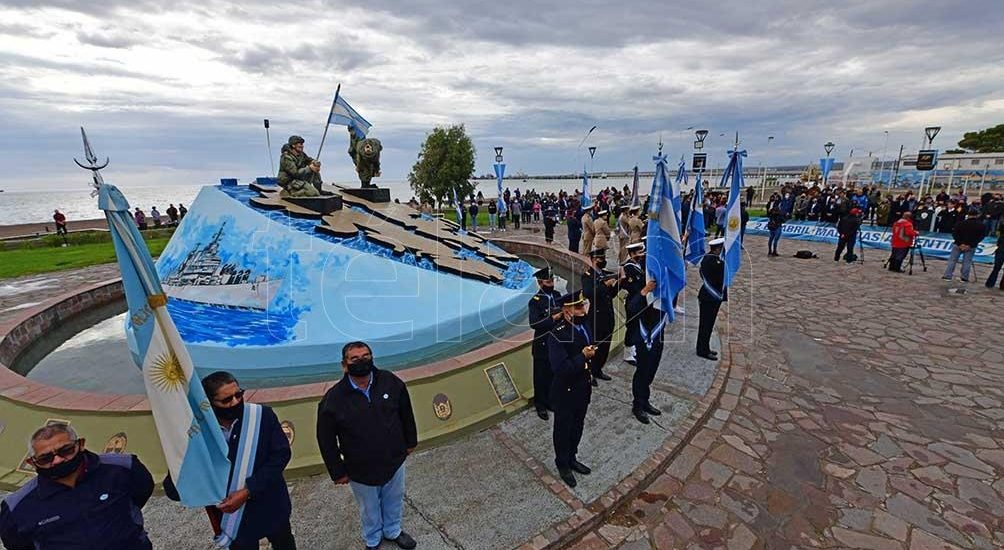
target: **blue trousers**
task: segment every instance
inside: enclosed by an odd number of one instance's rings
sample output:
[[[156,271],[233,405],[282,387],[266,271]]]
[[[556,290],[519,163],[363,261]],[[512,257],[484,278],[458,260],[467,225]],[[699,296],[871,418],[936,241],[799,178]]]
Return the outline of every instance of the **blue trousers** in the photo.
[[[381,486],[372,486],[350,481],[349,485],[355,497],[359,509],[362,526],[362,535],[366,545],[374,547],[378,546],[383,538],[395,539],[400,535],[403,509],[403,499],[405,491],[405,466],[403,463],[392,478],[385,484]]]
[[[976,250],[971,248],[967,251],[962,251],[957,244],[953,244],[946,268],[944,277],[949,278],[954,275],[955,268],[961,255],[962,261],[961,276],[963,280],[968,281],[975,251]]]
[[[770,230],[769,241],[768,245],[769,247],[769,251],[776,253],[778,244],[781,238],[782,232],[781,228],[779,228]]]

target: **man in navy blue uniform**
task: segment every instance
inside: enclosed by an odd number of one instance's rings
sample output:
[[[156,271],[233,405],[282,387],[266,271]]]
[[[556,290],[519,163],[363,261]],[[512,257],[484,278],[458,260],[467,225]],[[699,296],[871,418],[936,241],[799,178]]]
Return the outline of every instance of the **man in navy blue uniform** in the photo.
[[[700,273],[703,283],[698,295],[700,309],[699,322],[696,350],[698,356],[713,361],[718,360],[718,354],[710,349],[710,339],[722,302],[727,300],[727,289],[724,285],[724,274],[725,264],[721,257],[721,253],[725,239],[719,238],[709,242],[709,251],[702,259],[700,266]]]
[[[597,386],[597,379],[608,381],[613,378],[601,371],[608,358],[614,326],[614,316],[613,297],[617,294],[619,281],[617,274],[606,271],[606,248],[599,248],[590,252],[592,267],[584,272],[581,279],[583,292],[589,303],[588,323],[591,336],[597,347],[597,354],[591,363],[592,375],[592,385]]]
[[[558,301],[561,296],[554,288],[554,281],[553,274],[548,266],[539,270],[534,274],[538,284],[539,290],[529,301],[529,322],[534,331],[534,338],[531,350],[533,361],[533,371],[534,403],[537,414],[543,420],[549,420],[548,410],[552,409],[549,403],[549,397],[553,375],[548,361],[547,342],[547,336],[562,317]]]
[[[6,498],[0,507],[0,538],[7,550],[151,550],[152,546],[144,528],[141,510],[152,494],[154,484],[151,474],[136,456],[124,454],[96,454],[85,450],[85,441],[66,423],[53,423],[37,430],[30,439],[28,460],[36,469],[37,477]]]
[[[624,247],[629,256],[621,266],[623,276],[621,283],[621,288],[626,290],[625,307],[629,298],[639,293],[646,284],[645,261],[645,244],[641,242],[635,242]],[[627,314],[625,324],[624,348],[623,355],[624,361],[632,365],[636,364],[634,344],[630,343],[630,336],[632,329],[637,323],[637,319]]]
[[[597,353],[597,346],[592,344],[593,339],[586,322],[586,300],[584,294],[580,292],[565,295],[559,300],[562,307],[562,318],[547,337],[548,358],[554,375],[550,397],[551,405],[555,414],[553,430],[553,442],[556,456],[555,461],[561,479],[572,488],[578,483],[572,471],[585,475],[592,473],[589,468],[577,460],[578,446],[582,436],[585,418],[591,398],[592,382],[590,362]]]
[[[215,529],[223,513],[231,513],[244,506],[243,515],[234,540],[229,546],[230,550],[258,549],[260,539],[267,538],[273,550],[296,550],[296,545],[290,523],[291,503],[283,472],[291,457],[289,442],[274,411],[268,406],[260,405],[262,410],[258,439],[251,475],[245,479],[245,487],[228,495],[219,505],[207,508]],[[224,371],[217,371],[202,379],[203,387],[227,442],[232,476],[237,457],[245,411],[244,392],[233,375]],[[173,500],[179,500],[179,495],[169,475],[164,481],[165,494]]]
[[[638,421],[644,424],[650,424],[649,415],[658,416],[662,412],[650,404],[650,387],[660,363],[664,345],[663,336],[667,317],[648,302],[648,295],[655,290],[657,285],[655,280],[646,282],[639,292],[629,294],[625,303],[626,313],[631,323],[627,325],[626,341],[635,347],[636,370],[632,382],[632,412]]]

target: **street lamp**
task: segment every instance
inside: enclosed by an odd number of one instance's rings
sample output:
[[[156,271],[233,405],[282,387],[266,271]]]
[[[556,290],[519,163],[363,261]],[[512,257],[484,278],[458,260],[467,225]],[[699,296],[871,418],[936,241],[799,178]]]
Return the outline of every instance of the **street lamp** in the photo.
[[[704,142],[709,132],[705,129],[695,131],[695,135],[697,139],[694,143],[694,147],[697,151],[703,149]]]
[[[831,154],[835,147],[835,145],[832,141],[828,141],[828,142],[824,144],[824,149],[827,155],[825,163],[821,168],[825,169],[824,170],[823,179],[823,188],[827,187],[828,183],[828,176],[830,169],[830,158]]]
[[[933,139],[937,136],[941,129],[941,126],[929,126],[924,129],[926,140],[926,148],[929,149],[933,146]],[[918,198],[923,197],[927,175],[927,171],[926,169],[923,175],[918,193]],[[921,157],[918,154],[918,159]]]
[[[824,149],[828,157],[830,156],[832,152],[836,145],[832,142],[826,142],[828,143],[824,144]]]
[[[503,162],[503,158],[502,154],[503,148],[502,146],[497,146],[494,148],[496,155],[496,163],[501,163]]]
[[[766,178],[767,164],[765,160],[762,160],[763,164],[762,182],[761,191],[761,201],[763,201],[765,196],[766,186]],[[770,143],[774,140],[774,136],[768,136],[767,145],[769,149]],[[752,206],[751,204],[747,206]],[[765,152],[766,154],[766,147]]]

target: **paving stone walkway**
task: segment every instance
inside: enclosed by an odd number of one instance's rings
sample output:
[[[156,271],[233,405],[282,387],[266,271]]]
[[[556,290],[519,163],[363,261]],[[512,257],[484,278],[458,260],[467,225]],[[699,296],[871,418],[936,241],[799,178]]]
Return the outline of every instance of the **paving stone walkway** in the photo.
[[[965,295],[949,294],[949,289],[965,286],[939,280],[945,263],[930,260],[928,273],[917,269],[913,276],[886,272],[880,267],[887,253],[865,250],[865,264],[834,263],[830,245],[782,242],[783,257],[767,258],[765,238],[747,237],[749,255],[720,328],[730,337],[733,371],[715,415],[647,491],[573,546],[580,549],[757,548],[850,548],[887,549],[995,548],[1004,545],[1004,333],[1001,329],[1004,293],[971,283]],[[789,257],[797,249],[814,249],[820,259],[800,260]]]

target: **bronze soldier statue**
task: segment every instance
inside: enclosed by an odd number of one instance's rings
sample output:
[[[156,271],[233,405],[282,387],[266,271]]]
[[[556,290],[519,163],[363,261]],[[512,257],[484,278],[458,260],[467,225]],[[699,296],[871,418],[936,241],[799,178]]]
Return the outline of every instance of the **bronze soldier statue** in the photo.
[[[353,127],[349,126],[348,130],[350,137],[348,153],[352,159],[363,188],[377,186],[371,184],[371,179],[381,175],[380,166],[380,153],[382,149],[382,143],[376,138],[360,138]]]
[[[294,135],[289,137],[288,144],[283,144],[279,171],[277,177],[279,184],[282,188],[281,196],[300,197],[315,197],[321,195],[321,188],[320,163],[303,152],[304,146],[304,138]]]

